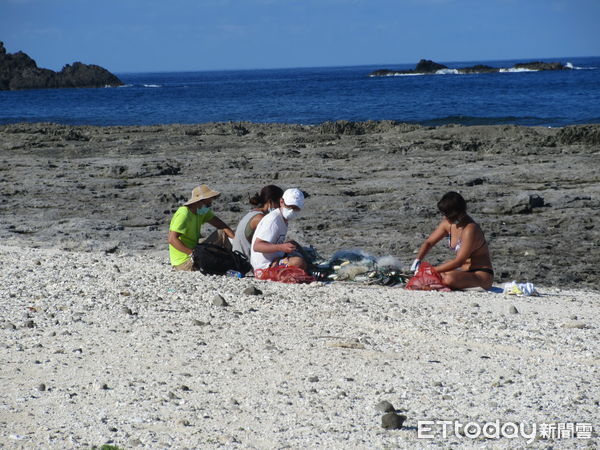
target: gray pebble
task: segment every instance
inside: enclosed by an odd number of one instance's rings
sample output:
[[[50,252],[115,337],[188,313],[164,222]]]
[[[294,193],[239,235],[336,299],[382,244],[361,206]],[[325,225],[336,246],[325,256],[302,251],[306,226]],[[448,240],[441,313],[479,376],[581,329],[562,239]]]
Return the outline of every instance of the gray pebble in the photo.
[[[17,327],[13,324],[9,322],[8,322],[4,324],[3,328],[9,330],[15,330],[16,328]]]
[[[308,378],[308,381],[311,382],[317,382],[319,381],[319,377],[317,376],[312,376]]]
[[[564,328],[575,329],[583,329],[587,327],[586,324],[580,321],[577,321],[573,320],[565,323],[561,326]]]
[[[512,314],[519,314],[519,311],[517,309],[514,305],[511,305],[509,309],[509,313]]]
[[[222,306],[224,307],[229,306],[229,305],[223,297],[219,294],[217,294],[212,300],[212,304],[216,306]]]
[[[443,401],[444,400],[453,400],[453,397],[450,395],[446,395],[448,394],[442,396]]]
[[[382,428],[387,429],[400,429],[406,419],[406,416],[397,414],[393,412],[391,412],[382,416],[382,420],[381,424]]]
[[[132,315],[133,314],[132,310],[128,307],[127,306],[123,306],[121,309],[121,312],[128,315]]]
[[[475,307],[480,307],[480,305],[476,302],[470,304],[472,305],[470,306]]]
[[[142,446],[143,444],[139,439],[135,438],[129,441],[129,446],[134,447]]]
[[[394,407],[389,401],[383,400],[378,403],[375,407],[376,410],[384,413],[395,412],[395,408]]]
[[[24,326],[27,328],[34,328],[36,325],[34,321],[33,320],[29,320],[25,322]]]
[[[42,383],[37,386],[37,390],[41,392],[46,391],[46,385],[43,383]]]
[[[200,321],[200,320],[195,319],[192,321],[193,325],[200,326],[204,326],[209,325],[209,322]]]
[[[263,294],[263,292],[255,287],[254,286],[250,286],[245,289],[244,288],[243,294],[248,295],[259,295]]]

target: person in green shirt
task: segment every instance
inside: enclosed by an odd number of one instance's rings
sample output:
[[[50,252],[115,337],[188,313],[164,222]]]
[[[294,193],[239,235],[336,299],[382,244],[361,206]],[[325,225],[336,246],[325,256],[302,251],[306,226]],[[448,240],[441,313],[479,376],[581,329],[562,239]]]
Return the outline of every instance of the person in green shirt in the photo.
[[[205,185],[200,185],[193,189],[190,200],[176,210],[172,218],[170,224],[168,237],[170,261],[175,270],[194,271],[192,253],[200,238],[201,227],[204,223],[208,223],[216,228],[227,237],[232,239],[236,236],[230,227],[215,215],[211,208],[213,200],[221,194]]]

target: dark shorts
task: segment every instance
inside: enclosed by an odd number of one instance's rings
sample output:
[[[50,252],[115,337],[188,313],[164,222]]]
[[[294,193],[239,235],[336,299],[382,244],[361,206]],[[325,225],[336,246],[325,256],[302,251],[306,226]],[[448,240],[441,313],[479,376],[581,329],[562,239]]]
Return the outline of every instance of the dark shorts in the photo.
[[[486,268],[474,268],[476,269],[471,269],[466,272],[472,273],[475,272],[482,272],[487,273],[493,276],[494,276],[494,272],[492,269]]]

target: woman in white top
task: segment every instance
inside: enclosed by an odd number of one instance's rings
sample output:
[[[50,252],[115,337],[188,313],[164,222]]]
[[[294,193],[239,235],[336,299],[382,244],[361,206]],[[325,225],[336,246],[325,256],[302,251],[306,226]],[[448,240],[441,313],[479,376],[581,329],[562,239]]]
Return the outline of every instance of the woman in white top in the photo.
[[[251,244],[254,233],[260,221],[264,218],[266,214],[279,207],[280,201],[284,191],[279,187],[274,185],[267,185],[261,189],[261,191],[249,199],[249,204],[256,206],[242,218],[237,226],[235,236],[232,245],[233,250],[241,253],[250,259],[251,249]]]

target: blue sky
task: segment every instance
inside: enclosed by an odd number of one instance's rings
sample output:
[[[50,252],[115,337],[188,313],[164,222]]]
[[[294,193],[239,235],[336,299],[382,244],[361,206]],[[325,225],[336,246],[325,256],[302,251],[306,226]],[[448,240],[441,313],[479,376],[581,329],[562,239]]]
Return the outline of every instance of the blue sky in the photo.
[[[400,63],[416,63],[421,57],[441,62],[547,58],[573,56],[600,56],[600,0],[167,0],[0,0],[0,38],[9,52],[24,51],[38,62],[38,66],[58,70],[65,64],[79,61],[101,65],[114,72],[243,69],[358,65],[374,64],[383,66]]]

